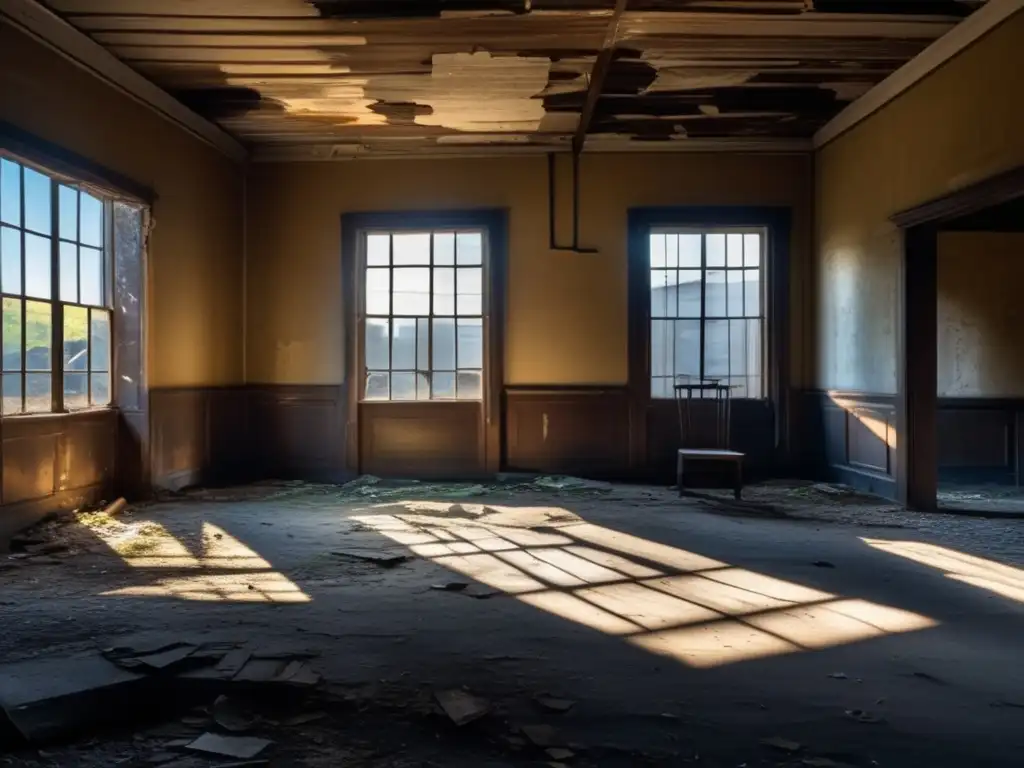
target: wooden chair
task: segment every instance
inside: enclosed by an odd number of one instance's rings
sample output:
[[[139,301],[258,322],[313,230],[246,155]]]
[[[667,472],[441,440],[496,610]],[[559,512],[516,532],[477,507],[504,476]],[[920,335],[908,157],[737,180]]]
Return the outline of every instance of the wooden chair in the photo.
[[[687,376],[678,376],[674,384],[675,395],[682,444],[677,453],[676,480],[680,497],[685,493],[685,468],[688,462],[708,462],[731,463],[733,468],[734,494],[736,499],[741,498],[743,474],[742,465],[746,454],[729,449],[731,418],[731,387],[718,379],[703,379]],[[691,404],[694,399],[704,402],[713,401],[715,417],[714,444],[706,447],[687,445],[693,438],[692,433]],[[699,394],[700,398],[694,398],[695,393]]]

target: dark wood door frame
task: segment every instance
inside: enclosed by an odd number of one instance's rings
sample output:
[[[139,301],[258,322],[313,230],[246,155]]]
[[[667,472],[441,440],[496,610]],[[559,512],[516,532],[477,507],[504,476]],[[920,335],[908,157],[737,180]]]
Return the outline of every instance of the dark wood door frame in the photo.
[[[787,462],[790,445],[789,282],[792,209],[785,207],[739,206],[679,206],[634,208],[628,211],[628,382],[630,405],[630,468],[641,473],[648,465],[647,415],[651,405],[650,386],[650,322],[649,231],[657,227],[758,227],[767,230],[765,277],[767,281],[768,299],[766,319],[768,397],[775,406],[775,443],[779,462]]]
[[[900,282],[897,330],[897,393],[896,412],[897,434],[897,499],[909,508],[928,511],[937,508],[938,455],[937,448],[937,257],[939,232],[987,229],[1021,231],[1024,227],[1017,215],[1000,217],[995,211],[998,207],[1024,198],[1024,170],[1023,166],[893,215],[890,219],[903,230],[903,250],[899,275]]]
[[[434,230],[450,228],[483,228],[487,233],[488,241],[484,272],[484,319],[485,358],[482,449],[484,470],[489,473],[499,471],[502,460],[502,390],[504,382],[504,351],[508,233],[508,210],[490,208],[428,211],[394,211],[345,213],[341,217],[342,294],[344,307],[343,359],[346,366],[344,379],[345,403],[345,433],[342,438],[345,450],[345,468],[358,474],[360,469],[359,413],[362,361],[357,335],[361,322],[358,289],[360,284],[358,234],[367,230]]]

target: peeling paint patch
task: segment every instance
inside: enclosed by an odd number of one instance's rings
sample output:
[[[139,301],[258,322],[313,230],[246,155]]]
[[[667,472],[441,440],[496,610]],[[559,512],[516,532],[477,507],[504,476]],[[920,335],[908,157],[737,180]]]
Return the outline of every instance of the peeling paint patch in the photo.
[[[711,88],[732,87],[745,84],[759,74],[756,70],[711,70],[700,68],[660,68],[654,80],[643,92],[644,94],[671,91],[698,90]]]
[[[536,131],[545,117],[543,102],[535,98],[549,85],[550,59],[538,57],[493,57],[487,52],[470,53],[434,54],[430,81],[417,101],[432,106],[433,114],[416,118],[417,124],[442,127],[463,131]]]

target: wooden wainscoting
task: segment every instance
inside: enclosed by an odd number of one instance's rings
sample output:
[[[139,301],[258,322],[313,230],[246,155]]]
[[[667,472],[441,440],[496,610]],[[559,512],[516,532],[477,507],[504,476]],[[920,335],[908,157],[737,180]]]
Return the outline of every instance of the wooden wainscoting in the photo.
[[[511,471],[520,471],[573,474],[593,478],[622,478],[630,476],[630,412],[628,391],[623,387],[548,388],[512,386],[505,389],[505,466]]]
[[[254,385],[249,388],[249,411],[252,469],[261,478],[300,479],[325,482],[344,482],[355,476],[346,467],[346,443],[345,390],[343,385]]]
[[[109,497],[114,487],[116,465],[118,420],[115,410],[104,409],[71,414],[53,414],[4,418],[0,427],[0,457],[2,461],[2,507],[0,511],[0,540],[53,512],[75,508],[85,503],[94,503]]]
[[[363,473],[389,477],[456,479],[478,477],[484,474],[484,438],[480,413],[483,404],[479,402],[395,402],[359,402],[359,433],[360,468]]]
[[[250,479],[246,392],[244,386],[228,387],[196,387],[156,388],[149,391],[149,424],[151,483],[154,488],[175,490],[194,485],[213,484]]]
[[[939,398],[937,415],[938,437],[938,465],[940,481],[1015,484],[1019,484],[1021,479],[1022,432],[1021,425],[1024,418],[1024,399],[1006,398]]]
[[[890,498],[895,498],[897,470],[896,461],[896,414],[895,395],[854,392],[806,391],[803,398],[803,452],[805,468],[812,476],[849,484],[854,487]]]

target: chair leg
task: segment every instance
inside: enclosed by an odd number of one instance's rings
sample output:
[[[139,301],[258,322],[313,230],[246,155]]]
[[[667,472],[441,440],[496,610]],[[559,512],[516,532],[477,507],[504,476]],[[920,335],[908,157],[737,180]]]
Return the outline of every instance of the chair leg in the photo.
[[[736,468],[735,473],[735,486],[734,491],[735,499],[741,499],[742,479],[743,475],[742,470],[742,463],[738,461],[734,463]]]
[[[684,486],[683,482],[684,470],[684,459],[682,455],[677,455],[677,460],[676,475],[678,496],[683,496],[683,490]]]

